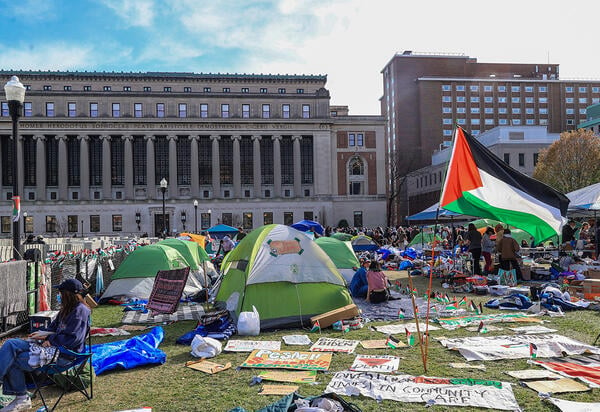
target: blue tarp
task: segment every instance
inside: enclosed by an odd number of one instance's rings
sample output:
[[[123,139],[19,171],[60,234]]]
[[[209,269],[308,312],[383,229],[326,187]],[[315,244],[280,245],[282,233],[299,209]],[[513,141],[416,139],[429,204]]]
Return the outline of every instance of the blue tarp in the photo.
[[[209,325],[200,325],[195,329],[183,335],[176,340],[176,344],[190,345],[195,335],[200,335],[203,337],[208,337],[220,340],[227,340],[238,331],[235,326],[228,315],[220,318],[215,322]]]
[[[96,375],[115,369],[132,369],[140,366],[152,364],[163,364],[166,360],[166,354],[158,348],[164,337],[164,331],[162,327],[157,326],[147,333],[129,339],[102,344],[92,345],[91,349],[93,354],[92,359],[92,364]]]
[[[305,232],[309,231],[311,228],[316,233],[323,236],[324,230],[322,226],[322,225],[317,222],[310,220],[302,220],[291,225],[291,228],[292,227],[300,231]]]

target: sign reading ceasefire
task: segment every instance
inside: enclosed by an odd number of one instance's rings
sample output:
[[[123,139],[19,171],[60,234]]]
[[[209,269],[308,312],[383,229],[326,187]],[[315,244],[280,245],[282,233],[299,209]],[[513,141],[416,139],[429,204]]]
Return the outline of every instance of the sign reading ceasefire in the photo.
[[[253,351],[240,367],[257,368],[273,368],[326,371],[329,367],[332,359],[332,354],[328,353],[319,353],[292,351],[284,351],[260,349]]]

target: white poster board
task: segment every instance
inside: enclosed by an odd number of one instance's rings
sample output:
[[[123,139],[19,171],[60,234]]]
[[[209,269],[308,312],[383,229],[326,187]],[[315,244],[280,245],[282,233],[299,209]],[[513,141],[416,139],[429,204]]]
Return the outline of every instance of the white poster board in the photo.
[[[399,357],[388,355],[357,355],[353,363],[350,368],[352,371],[369,372],[390,373],[398,370],[399,366]]]
[[[256,349],[275,350],[281,350],[281,341],[262,341],[240,340],[229,340],[225,346],[224,351],[237,352],[251,352]]]
[[[310,347],[310,352],[332,352],[353,353],[359,342],[360,341],[331,338],[322,337]]]

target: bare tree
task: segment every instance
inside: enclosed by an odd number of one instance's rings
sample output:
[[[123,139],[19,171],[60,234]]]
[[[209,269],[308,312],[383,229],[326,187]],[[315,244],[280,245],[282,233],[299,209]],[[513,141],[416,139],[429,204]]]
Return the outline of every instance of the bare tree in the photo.
[[[414,150],[410,153],[402,154],[398,152],[389,157],[389,180],[387,204],[387,226],[391,226],[399,222],[392,222],[393,209],[401,210],[401,195],[406,189],[407,177],[410,172],[414,170],[419,159],[417,151]]]
[[[561,133],[559,140],[540,152],[539,159],[534,171],[533,177],[549,185],[559,191],[566,193],[596,183],[600,180],[600,139],[588,130],[581,129],[573,131]]]

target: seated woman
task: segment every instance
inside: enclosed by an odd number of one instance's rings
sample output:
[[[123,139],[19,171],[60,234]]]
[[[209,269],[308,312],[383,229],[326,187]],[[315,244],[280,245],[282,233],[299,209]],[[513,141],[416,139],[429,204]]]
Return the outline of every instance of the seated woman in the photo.
[[[61,308],[56,318],[45,331],[34,332],[29,335],[29,339],[8,339],[0,348],[0,383],[3,389],[3,394],[16,396],[12,402],[3,408],[1,412],[20,411],[30,409],[32,405],[27,393],[25,378],[25,372],[35,369],[30,364],[30,357],[34,357],[33,353],[39,348],[34,345],[39,345],[43,348],[62,347],[77,352],[83,352],[85,340],[89,327],[90,308],[86,305],[81,294],[84,290],[83,285],[77,279],[68,279],[61,283],[58,287],[61,304]]]
[[[367,259],[361,259],[361,266],[354,274],[349,287],[350,292],[353,297],[366,298],[368,289],[367,274],[370,265],[370,261]]]
[[[388,300],[390,295],[388,290],[389,282],[385,274],[381,270],[380,262],[373,260],[370,264],[370,268],[367,274],[368,289],[366,300],[372,303],[380,303]]]

